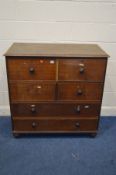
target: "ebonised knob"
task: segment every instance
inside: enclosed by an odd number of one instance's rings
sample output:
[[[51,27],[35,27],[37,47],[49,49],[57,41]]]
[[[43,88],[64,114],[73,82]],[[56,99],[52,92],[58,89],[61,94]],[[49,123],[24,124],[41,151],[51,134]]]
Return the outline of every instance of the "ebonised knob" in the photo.
[[[32,66],[29,70],[29,71],[32,75],[35,71],[35,70]]]
[[[80,89],[78,89],[77,94],[78,95],[82,95],[83,93],[84,92]]]
[[[38,125],[38,123],[34,122],[32,122],[32,128],[36,128]]]
[[[34,113],[36,112],[36,105],[32,105],[30,106],[31,108],[31,112]]]
[[[79,70],[81,74],[84,73],[84,67],[80,67],[80,70]]]
[[[76,112],[79,113],[80,113],[81,109],[79,104],[77,107],[76,105]]]
[[[75,125],[78,129],[80,127],[80,123],[78,122],[76,122]]]

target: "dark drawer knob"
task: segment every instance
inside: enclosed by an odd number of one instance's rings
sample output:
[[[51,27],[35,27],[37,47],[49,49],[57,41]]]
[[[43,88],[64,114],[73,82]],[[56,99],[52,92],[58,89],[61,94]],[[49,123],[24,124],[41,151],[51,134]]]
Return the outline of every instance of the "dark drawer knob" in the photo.
[[[30,106],[31,108],[31,112],[34,113],[36,112],[36,105],[32,105]]]
[[[75,125],[78,129],[80,127],[80,123],[78,122],[77,121]]]
[[[82,95],[83,93],[84,92],[80,89],[78,89],[77,94],[78,95]]]
[[[38,125],[38,123],[36,122],[32,122],[32,128],[36,128]]]
[[[76,112],[79,113],[80,113],[81,109],[80,105],[79,105],[77,106],[76,107]]]
[[[36,112],[36,108],[31,108],[31,112],[34,113]]]
[[[80,70],[79,70],[81,74],[84,73],[84,67],[80,67]]]
[[[29,70],[29,71],[32,75],[35,71],[35,70],[32,66]]]

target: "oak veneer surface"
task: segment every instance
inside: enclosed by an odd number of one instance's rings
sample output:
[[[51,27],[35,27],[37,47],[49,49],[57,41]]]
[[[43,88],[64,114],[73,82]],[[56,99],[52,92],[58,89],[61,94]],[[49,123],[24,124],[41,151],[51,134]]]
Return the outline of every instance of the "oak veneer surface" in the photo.
[[[93,134],[97,133],[99,123],[102,100],[106,69],[108,56],[98,45],[94,44],[51,44],[14,43],[6,53],[6,62],[8,81],[9,93],[10,105],[12,120],[12,126],[13,134],[30,133],[89,133]]]

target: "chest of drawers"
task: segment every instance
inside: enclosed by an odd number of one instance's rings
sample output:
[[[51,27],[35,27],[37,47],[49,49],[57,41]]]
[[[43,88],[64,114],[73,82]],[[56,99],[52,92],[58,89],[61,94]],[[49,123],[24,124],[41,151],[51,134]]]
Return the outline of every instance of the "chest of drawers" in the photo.
[[[19,134],[30,133],[89,133],[93,135],[97,133],[99,124],[100,114],[103,92],[106,68],[108,55],[97,45],[93,44],[42,44],[20,43],[14,43],[5,54],[6,60],[7,73],[9,90],[10,107],[11,111],[12,121],[12,128],[14,136],[18,136]]]

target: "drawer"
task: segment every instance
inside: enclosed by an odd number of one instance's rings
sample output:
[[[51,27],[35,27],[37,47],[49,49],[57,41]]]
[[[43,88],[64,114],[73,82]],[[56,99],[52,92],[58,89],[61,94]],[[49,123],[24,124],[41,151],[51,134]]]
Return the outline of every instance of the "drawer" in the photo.
[[[11,102],[16,101],[39,101],[50,100],[54,100],[55,98],[55,83],[50,83],[49,81],[49,83],[37,81],[10,81],[10,92]]]
[[[37,119],[33,119],[30,118],[26,119],[14,119],[13,122],[14,131],[21,132],[54,132],[83,132],[96,131],[97,129],[98,120],[96,118],[88,119],[78,119],[78,120],[74,118],[75,119],[60,118],[62,119],[57,118],[53,119],[42,119],[44,118]]]
[[[59,64],[58,79],[61,80],[83,80],[98,81],[102,81],[104,80],[104,76],[106,67],[106,59],[62,59],[60,60],[59,58]]]
[[[19,103],[15,104],[11,104],[11,109],[13,117],[38,117],[42,116],[44,117],[49,116],[53,117],[57,116],[61,117],[64,116],[68,117],[72,116],[79,117],[86,117],[99,116],[100,110],[100,104],[88,104],[70,103],[56,103],[58,104],[50,103]]]
[[[101,83],[97,83],[81,82],[71,82],[73,83],[69,82],[64,82],[66,83],[58,83],[58,100],[79,100],[77,101],[84,100],[98,100],[100,101],[102,96],[102,92],[103,84]]]
[[[8,71],[8,75],[10,80],[55,80],[56,76],[56,60],[54,59],[49,59],[29,58],[25,58],[21,57],[23,58],[13,58],[7,59]]]

